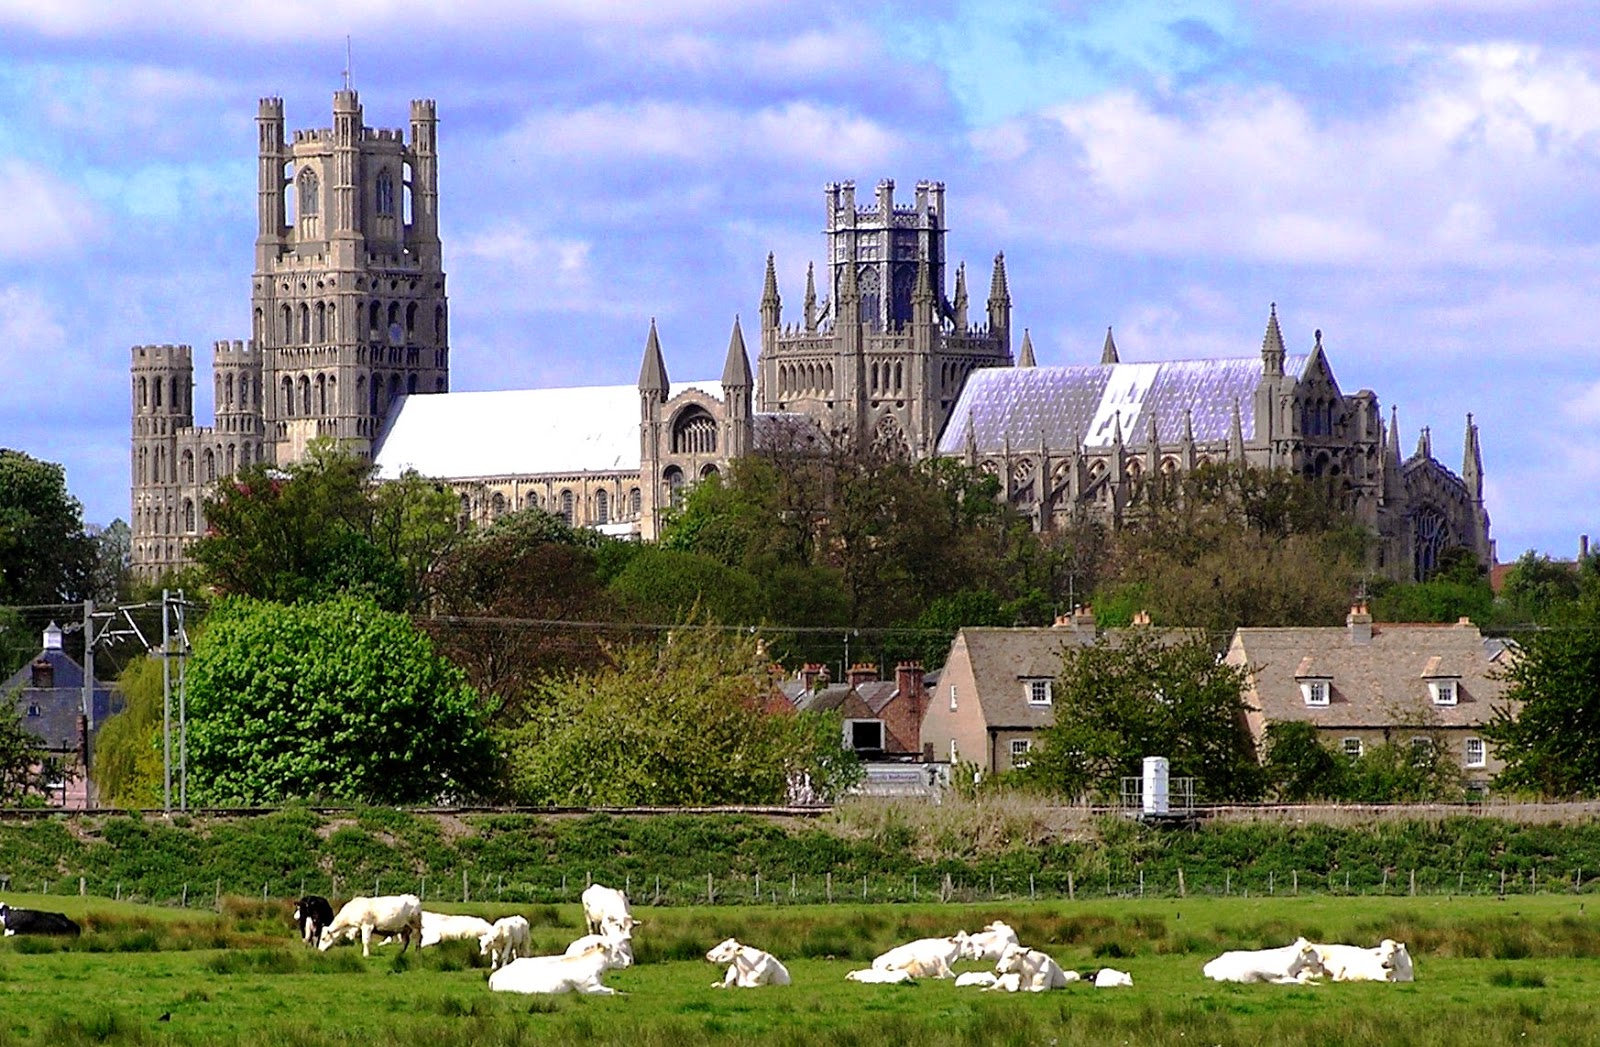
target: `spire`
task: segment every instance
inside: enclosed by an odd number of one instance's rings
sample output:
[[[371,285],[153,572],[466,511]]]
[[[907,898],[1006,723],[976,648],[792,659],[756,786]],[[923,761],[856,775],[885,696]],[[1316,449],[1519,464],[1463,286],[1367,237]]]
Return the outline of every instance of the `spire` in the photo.
[[[1192,408],[1186,408],[1184,414],[1184,424],[1180,447],[1181,465],[1185,473],[1193,470],[1195,462],[1195,444],[1192,421]]]
[[[1478,437],[1478,428],[1474,423],[1472,413],[1466,415],[1466,425],[1462,477],[1468,488],[1473,494],[1474,500],[1481,502],[1483,495],[1483,469]]]
[[[736,316],[731,335],[721,383],[725,388],[736,389],[748,389],[751,385],[751,373],[739,318]]]
[[[760,306],[763,328],[769,330],[777,330],[781,319],[781,300],[778,292],[774,254],[769,252],[766,263],[764,289]]]
[[[639,379],[639,388],[642,393],[657,393],[664,402],[669,385],[656,328],[655,320],[652,316]]]
[[[1242,418],[1239,402],[1236,397],[1233,403],[1229,445],[1229,460],[1235,464],[1241,465],[1245,464],[1244,439],[1242,433]]]
[[[1421,458],[1428,459],[1432,459],[1431,440],[1431,432],[1429,427],[1425,426],[1420,430],[1415,456]]]
[[[1009,339],[1011,304],[1007,282],[1003,253],[996,255],[987,310],[989,329],[991,333],[1003,339],[1009,351]]]
[[[814,263],[808,263],[804,304],[804,319],[806,331],[814,331],[817,323],[816,307],[817,303],[814,276]],[[774,291],[776,281],[774,272],[773,277]]]
[[[1147,412],[1148,418],[1146,436],[1146,482],[1155,483],[1159,475],[1160,453],[1156,412],[1153,409]]]
[[[990,296],[990,303],[1003,302],[1008,305],[1010,304],[1008,285],[1003,252],[996,255],[991,283]]]
[[[968,310],[969,302],[965,274],[964,262],[959,264],[956,273],[953,307],[955,328],[959,331],[965,330],[968,325]]]
[[[1112,336],[1112,328],[1108,326],[1100,361],[1101,365],[1120,363],[1118,352]]]
[[[1380,485],[1381,496],[1386,500],[1398,496],[1401,486],[1400,434],[1397,407],[1392,404],[1390,422],[1384,434],[1384,441],[1381,458]]]
[[[1263,339],[1262,348],[1263,374],[1280,377],[1284,373],[1285,349],[1274,302],[1271,305],[1269,318]]]
[[[1019,356],[1016,363],[1017,368],[1033,368],[1037,366],[1029,332],[1026,327]]]
[[[975,468],[977,464],[977,448],[974,417],[973,413],[969,408],[965,438],[966,463],[969,468]]]

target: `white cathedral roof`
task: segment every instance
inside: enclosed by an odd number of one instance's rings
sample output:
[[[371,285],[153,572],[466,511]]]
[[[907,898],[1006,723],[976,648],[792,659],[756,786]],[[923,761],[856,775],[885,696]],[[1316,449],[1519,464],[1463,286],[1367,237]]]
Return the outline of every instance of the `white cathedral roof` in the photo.
[[[373,455],[379,478],[397,479],[407,468],[436,479],[591,472],[637,471],[640,466],[640,392],[636,385],[421,394],[400,397],[391,408]],[[721,400],[720,382],[673,383],[672,397],[694,388]]]

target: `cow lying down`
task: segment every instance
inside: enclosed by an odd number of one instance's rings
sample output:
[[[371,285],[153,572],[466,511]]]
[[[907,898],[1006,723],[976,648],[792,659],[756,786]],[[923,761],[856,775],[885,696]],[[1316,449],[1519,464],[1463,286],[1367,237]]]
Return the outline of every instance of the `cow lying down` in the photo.
[[[1316,947],[1305,938],[1301,937],[1288,946],[1271,949],[1228,951],[1203,965],[1203,972],[1206,977],[1222,982],[1297,984],[1321,976],[1324,972]]]
[[[984,991],[1038,992],[1061,988],[1081,979],[1077,971],[1065,971],[1054,959],[1044,952],[1013,945],[1005,949],[996,965],[994,983],[985,987]]]
[[[64,914],[55,912],[15,908],[0,902],[0,924],[4,929],[4,936],[35,935],[78,936],[81,932],[80,926]]]
[[[706,953],[706,961],[715,964],[729,964],[722,982],[713,983],[713,987],[727,987],[750,988],[766,985],[788,985],[792,982],[788,970],[777,958],[766,952],[741,943],[730,937]]]
[[[1386,938],[1377,947],[1369,948],[1343,944],[1314,944],[1321,965],[1328,977],[1337,982],[1358,981],[1414,982],[1414,968],[1405,944]]]
[[[604,985],[600,980],[607,971],[627,966],[616,943],[601,942],[576,955],[526,957],[517,959],[491,973],[488,986],[492,991],[534,994],[560,994],[570,992],[589,994],[616,994],[617,990]]]
[[[952,967],[967,956],[970,941],[964,931],[950,937],[921,939],[893,948],[875,958],[870,965],[874,970],[904,970],[912,977],[954,978]]]
[[[888,969],[869,968],[848,972],[845,976],[847,980],[865,984],[909,984],[914,982],[914,977],[907,969],[901,968]]]

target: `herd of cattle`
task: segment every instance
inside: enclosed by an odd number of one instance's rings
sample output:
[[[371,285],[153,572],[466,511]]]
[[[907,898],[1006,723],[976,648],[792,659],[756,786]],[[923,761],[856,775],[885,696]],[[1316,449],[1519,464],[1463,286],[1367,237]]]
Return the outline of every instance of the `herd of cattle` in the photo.
[[[324,951],[341,942],[361,940],[364,956],[369,956],[374,937],[400,941],[402,954],[414,939],[419,949],[452,940],[476,940],[481,954],[491,961],[490,990],[537,994],[615,994],[601,979],[608,972],[633,965],[632,932],[639,925],[623,892],[594,883],[581,895],[587,930],[560,955],[530,956],[530,925],[524,917],[513,915],[492,922],[476,916],[427,913],[415,894],[353,898],[335,912],[326,898],[313,895],[299,899],[293,916],[305,942]],[[918,978],[954,978],[956,986],[978,986],[987,991],[1034,992],[1062,988],[1075,981],[1091,980],[1096,987],[1132,986],[1131,974],[1111,968],[1085,972],[1064,969],[1047,953],[1022,946],[1014,929],[997,920],[976,933],[921,939],[896,947],[875,958],[869,967],[847,973],[847,980],[878,984],[908,983]],[[1371,949],[1347,944],[1317,944],[1302,938],[1281,948],[1225,952],[1203,965],[1203,975],[1218,982],[1301,984],[1314,980],[1413,982],[1414,966],[1405,945],[1387,938]],[[751,988],[792,983],[786,965],[769,953],[728,937],[706,953],[707,962],[728,967],[717,988]],[[0,902],[0,923],[5,935],[78,935],[81,927],[62,913],[14,908]],[[960,962],[994,962],[994,971],[956,974],[953,968]]]
[[[639,925],[623,892],[594,883],[581,896],[588,933],[574,940],[562,955],[531,956],[529,923],[521,916],[504,917],[492,923],[480,917],[426,913],[416,895],[353,898],[335,913],[326,898],[309,895],[298,902],[294,916],[306,942],[325,951],[338,942],[359,939],[368,956],[374,935],[400,939],[402,954],[414,938],[421,949],[447,940],[477,940],[481,955],[490,959],[489,988],[494,991],[540,994],[566,993],[615,994],[602,980],[605,973],[633,965],[632,932]],[[957,987],[976,986],[986,991],[1041,992],[1085,980],[1101,988],[1133,985],[1130,973],[1107,967],[1092,971],[1066,970],[1044,951],[1023,947],[1014,928],[996,920],[974,935],[961,931],[948,937],[926,938],[895,947],[875,958],[869,967],[847,973],[846,980],[876,984],[908,983],[918,978],[953,978]],[[1283,948],[1226,952],[1203,965],[1203,975],[1219,982],[1302,984],[1313,980],[1413,982],[1414,968],[1405,944],[1386,938],[1376,947],[1312,943],[1303,937]],[[729,937],[706,952],[706,961],[727,969],[717,988],[751,988],[792,983],[788,968],[774,955]],[[993,962],[993,971],[954,972],[960,962]]]

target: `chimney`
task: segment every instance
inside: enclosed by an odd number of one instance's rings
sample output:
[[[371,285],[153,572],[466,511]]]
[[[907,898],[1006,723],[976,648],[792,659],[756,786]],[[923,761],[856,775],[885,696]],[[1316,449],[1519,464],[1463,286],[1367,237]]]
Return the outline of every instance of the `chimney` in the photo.
[[[806,663],[799,673],[799,677],[807,691],[815,691],[821,686],[825,686],[827,678],[826,666],[819,663]]]
[[[1579,548],[1579,561],[1586,559],[1589,555],[1589,536],[1586,534],[1580,535]]]
[[[869,663],[855,663],[848,669],[848,685],[853,688],[865,683],[876,682],[879,677],[877,666]]]
[[[1367,645],[1371,643],[1372,635],[1372,618],[1366,603],[1362,602],[1353,605],[1347,617],[1347,625],[1349,633],[1350,642],[1355,645]]]
[[[1147,627],[1151,625],[1151,618],[1147,611],[1141,609],[1132,616],[1131,624],[1135,626],[1145,626]]]
[[[1095,619],[1091,607],[1087,605],[1080,605],[1074,609],[1072,616],[1072,628],[1076,631],[1086,631],[1091,633],[1095,632]]]
[[[886,727],[893,736],[895,750],[914,754],[919,747],[922,721],[928,707],[924,678],[925,672],[919,661],[899,662],[896,668],[896,698],[885,710]]]

